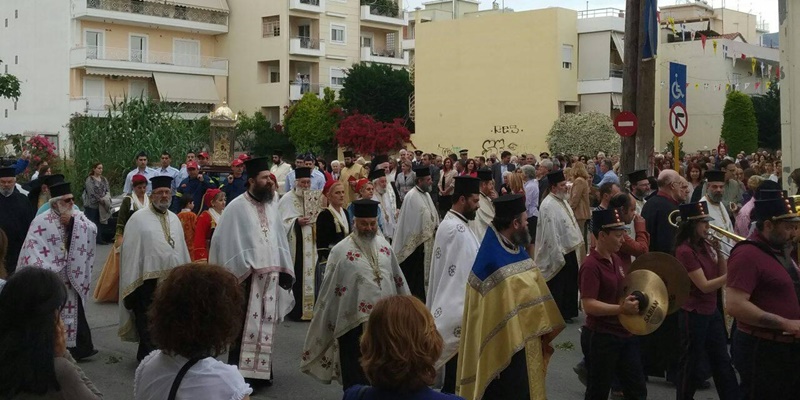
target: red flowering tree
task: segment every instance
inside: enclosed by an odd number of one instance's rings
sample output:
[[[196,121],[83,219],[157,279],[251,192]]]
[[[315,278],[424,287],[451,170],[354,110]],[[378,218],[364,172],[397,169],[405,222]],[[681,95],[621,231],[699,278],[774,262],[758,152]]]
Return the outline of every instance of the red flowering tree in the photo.
[[[28,169],[25,173],[34,173],[31,169],[34,165],[38,165],[42,160],[52,164],[57,157],[55,145],[50,142],[45,136],[39,135],[35,135],[28,139],[23,146],[23,150],[29,151],[30,155],[30,165]]]
[[[371,116],[357,112],[348,116],[342,120],[336,133],[336,140],[339,146],[353,149],[356,153],[367,154],[384,154],[404,148],[406,143],[410,141],[410,132],[404,125],[404,121],[398,117],[392,123],[377,121]]]

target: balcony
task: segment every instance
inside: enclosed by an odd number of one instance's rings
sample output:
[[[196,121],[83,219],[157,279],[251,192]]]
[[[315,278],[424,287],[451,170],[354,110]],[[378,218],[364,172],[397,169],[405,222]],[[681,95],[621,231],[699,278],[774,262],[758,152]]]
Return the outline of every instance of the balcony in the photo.
[[[326,0],[289,0],[289,9],[292,11],[300,11],[307,12],[316,13],[320,14],[326,12]]]
[[[578,81],[577,91],[579,95],[587,94],[610,93],[622,93],[622,78],[612,77],[608,79],[598,80],[592,80]]]
[[[402,42],[402,46],[403,50],[415,50],[415,38],[411,38],[409,39],[403,39]]]
[[[296,55],[318,57],[324,57],[326,53],[325,43],[324,40],[306,37],[294,37],[290,39],[289,55]]]
[[[373,5],[365,5],[361,7],[361,21],[398,26],[407,26],[408,24],[407,14],[396,8],[386,8]]]
[[[400,66],[409,66],[409,51],[384,50],[367,47],[361,47],[361,61],[364,62],[379,63]]]
[[[223,58],[161,52],[135,50],[127,48],[100,47],[77,47],[70,50],[70,67],[91,67],[145,71],[200,75],[223,76],[228,76],[228,60]]]
[[[110,22],[134,26],[167,28],[182,31],[216,35],[228,32],[228,14],[227,9],[213,10],[196,8],[189,6],[150,1],[130,0],[72,0],[72,17],[79,19]]]
[[[294,81],[290,84],[290,88],[289,101],[299,101],[305,94],[310,92],[315,94],[321,98],[325,95],[324,94],[325,85],[317,83],[303,83]]]

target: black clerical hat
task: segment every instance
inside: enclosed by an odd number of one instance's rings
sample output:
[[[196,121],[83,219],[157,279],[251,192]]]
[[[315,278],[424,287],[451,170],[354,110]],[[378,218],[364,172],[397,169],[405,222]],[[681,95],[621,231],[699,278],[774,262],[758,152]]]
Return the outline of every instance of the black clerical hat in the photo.
[[[423,151],[418,149],[416,150],[414,150],[414,154],[418,156],[421,156],[423,153]]]
[[[266,157],[260,157],[256,158],[252,158],[244,162],[248,176],[255,178],[262,171],[269,171],[269,165],[270,159]]]
[[[373,200],[367,199],[363,199],[359,200],[352,201],[353,207],[353,216],[356,218],[376,218],[378,213],[378,208],[379,202]]]
[[[151,178],[150,177],[151,186],[152,190],[163,188],[171,188],[172,183],[173,179],[171,176],[156,176]]]
[[[16,171],[14,167],[2,167],[4,168],[0,168],[0,178],[15,177],[16,175]]]
[[[596,210],[592,212],[592,223],[593,229],[602,230],[622,230],[627,229],[625,224],[620,215],[619,209],[615,208],[610,209]]]
[[[708,214],[708,209],[706,201],[701,201],[692,203],[682,204],[679,207],[680,216],[682,221],[689,221],[693,220],[706,221],[711,221],[715,219]]]
[[[272,155],[280,157],[283,157],[283,151],[281,150],[274,150],[272,153]]]
[[[378,168],[370,171],[368,179],[371,181],[378,179],[385,176],[385,170],[382,168]]]
[[[52,186],[57,184],[63,182],[65,178],[63,174],[55,174],[51,175],[46,175],[37,179],[41,181],[41,184],[43,184],[48,186]]]
[[[647,174],[647,170],[638,170],[628,174],[629,181],[631,184],[635,184],[639,182],[644,180],[648,180]]]
[[[526,211],[525,200],[524,196],[521,194],[509,194],[497,198],[492,201],[495,209],[495,217],[503,217],[509,219],[517,217],[521,213]]]
[[[343,157],[348,158],[354,158],[354,152],[349,150],[347,150],[343,152]]]
[[[71,193],[71,187],[69,182],[59,182],[49,187],[50,194],[53,198],[63,196]]]
[[[462,195],[467,195],[478,194],[480,191],[480,179],[474,177],[468,176],[456,176],[455,179],[454,194],[456,197]]]
[[[384,155],[377,155],[373,157],[371,161],[371,165],[375,168],[381,164],[389,162],[389,159],[388,155],[382,154]]]
[[[548,182],[551,187],[565,180],[565,177],[563,172],[564,171],[559,169],[559,170],[552,172],[548,173],[547,176]]]
[[[756,200],[754,208],[756,217],[758,221],[773,220],[771,221],[781,220],[793,222],[800,222],[800,218],[795,210],[794,198],[776,198],[778,199]]]
[[[705,172],[704,176],[709,183],[712,182],[726,182],[725,177],[726,172],[724,171],[714,170],[710,170]]]
[[[311,168],[305,167],[300,167],[295,169],[295,178],[297,179],[306,178],[310,178],[311,176]]]
[[[431,175],[430,170],[430,168],[425,166],[421,166],[413,169],[417,178],[421,178],[423,177],[430,176]]]
[[[482,181],[489,181],[493,180],[492,171],[488,169],[479,169],[477,172],[478,179]]]

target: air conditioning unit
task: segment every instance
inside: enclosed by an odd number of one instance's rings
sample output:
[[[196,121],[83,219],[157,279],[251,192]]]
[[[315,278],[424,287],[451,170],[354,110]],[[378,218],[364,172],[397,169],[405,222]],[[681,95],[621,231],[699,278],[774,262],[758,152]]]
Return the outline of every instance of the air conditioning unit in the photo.
[[[117,75],[111,75],[110,78],[111,81],[121,81],[124,79],[121,76]]]

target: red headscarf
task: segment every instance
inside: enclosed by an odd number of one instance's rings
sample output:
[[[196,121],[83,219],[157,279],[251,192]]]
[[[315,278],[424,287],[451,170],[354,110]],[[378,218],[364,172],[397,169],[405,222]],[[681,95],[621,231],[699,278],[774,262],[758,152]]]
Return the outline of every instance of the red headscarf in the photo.
[[[215,196],[219,193],[221,193],[221,190],[211,188],[213,189],[208,189],[205,193],[203,197],[203,201],[202,208],[209,208],[211,207],[211,203]]]
[[[135,186],[139,184],[145,183],[146,184],[147,183],[147,179],[144,175],[140,174],[135,174],[132,178],[132,185]]]
[[[356,183],[356,192],[360,192],[363,187],[366,184],[371,182],[366,178],[360,178]]]

